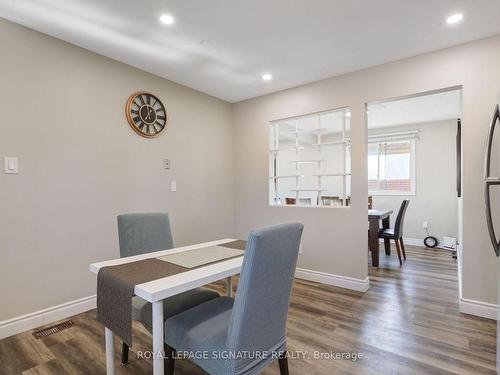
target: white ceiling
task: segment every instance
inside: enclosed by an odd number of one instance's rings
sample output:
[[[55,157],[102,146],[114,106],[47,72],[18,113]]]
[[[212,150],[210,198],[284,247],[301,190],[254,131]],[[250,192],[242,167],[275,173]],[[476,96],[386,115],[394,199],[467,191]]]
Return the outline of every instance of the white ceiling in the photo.
[[[461,90],[450,91],[437,93],[378,103],[368,105],[368,129],[379,128],[401,125],[415,124],[454,119],[460,118],[462,111],[462,103]]]
[[[0,16],[120,61],[231,102],[238,101],[310,82],[500,33],[500,0],[376,0],[176,0],[0,0]],[[464,20],[460,25],[446,25],[446,17],[455,12],[464,12]],[[173,26],[160,25],[158,18],[161,13],[170,13],[176,18]],[[275,77],[271,82],[262,82],[261,75],[268,72]]]

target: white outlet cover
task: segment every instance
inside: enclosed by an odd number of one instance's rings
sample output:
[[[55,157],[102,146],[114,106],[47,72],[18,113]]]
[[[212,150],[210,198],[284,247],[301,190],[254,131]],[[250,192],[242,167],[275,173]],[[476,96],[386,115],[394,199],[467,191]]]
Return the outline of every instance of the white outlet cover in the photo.
[[[16,157],[5,157],[4,162],[4,172],[7,174],[17,174],[19,173],[18,166],[18,158]]]

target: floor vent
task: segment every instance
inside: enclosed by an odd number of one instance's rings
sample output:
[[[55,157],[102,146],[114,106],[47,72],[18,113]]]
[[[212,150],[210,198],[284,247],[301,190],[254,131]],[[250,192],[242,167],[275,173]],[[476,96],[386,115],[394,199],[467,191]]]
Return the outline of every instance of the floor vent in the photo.
[[[65,329],[72,327],[75,324],[70,320],[66,321],[58,324],[41,330],[35,331],[33,332],[33,336],[38,339],[40,338],[49,336],[59,332]]]

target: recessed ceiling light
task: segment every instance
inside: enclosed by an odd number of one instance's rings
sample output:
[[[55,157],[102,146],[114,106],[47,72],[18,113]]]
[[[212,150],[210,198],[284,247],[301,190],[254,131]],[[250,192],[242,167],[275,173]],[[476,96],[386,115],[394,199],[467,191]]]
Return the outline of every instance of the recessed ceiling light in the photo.
[[[169,14],[164,14],[160,16],[160,22],[167,25],[170,25],[174,23],[174,17]]]
[[[448,17],[446,21],[448,25],[449,24],[455,24],[459,22],[463,19],[463,14],[459,13],[455,14],[454,14]]]
[[[273,76],[270,74],[264,74],[263,76],[262,74],[262,78],[264,81],[268,81],[272,80]]]

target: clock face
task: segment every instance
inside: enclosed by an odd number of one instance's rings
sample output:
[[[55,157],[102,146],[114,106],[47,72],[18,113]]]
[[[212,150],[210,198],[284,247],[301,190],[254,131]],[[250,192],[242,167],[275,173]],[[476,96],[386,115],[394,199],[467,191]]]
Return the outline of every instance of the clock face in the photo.
[[[143,92],[139,92],[130,96],[127,102],[126,109],[126,114],[128,122],[134,131],[140,135],[147,138],[152,138],[157,136],[162,133],[166,126],[167,117],[165,108],[161,101],[155,96],[149,93]]]

